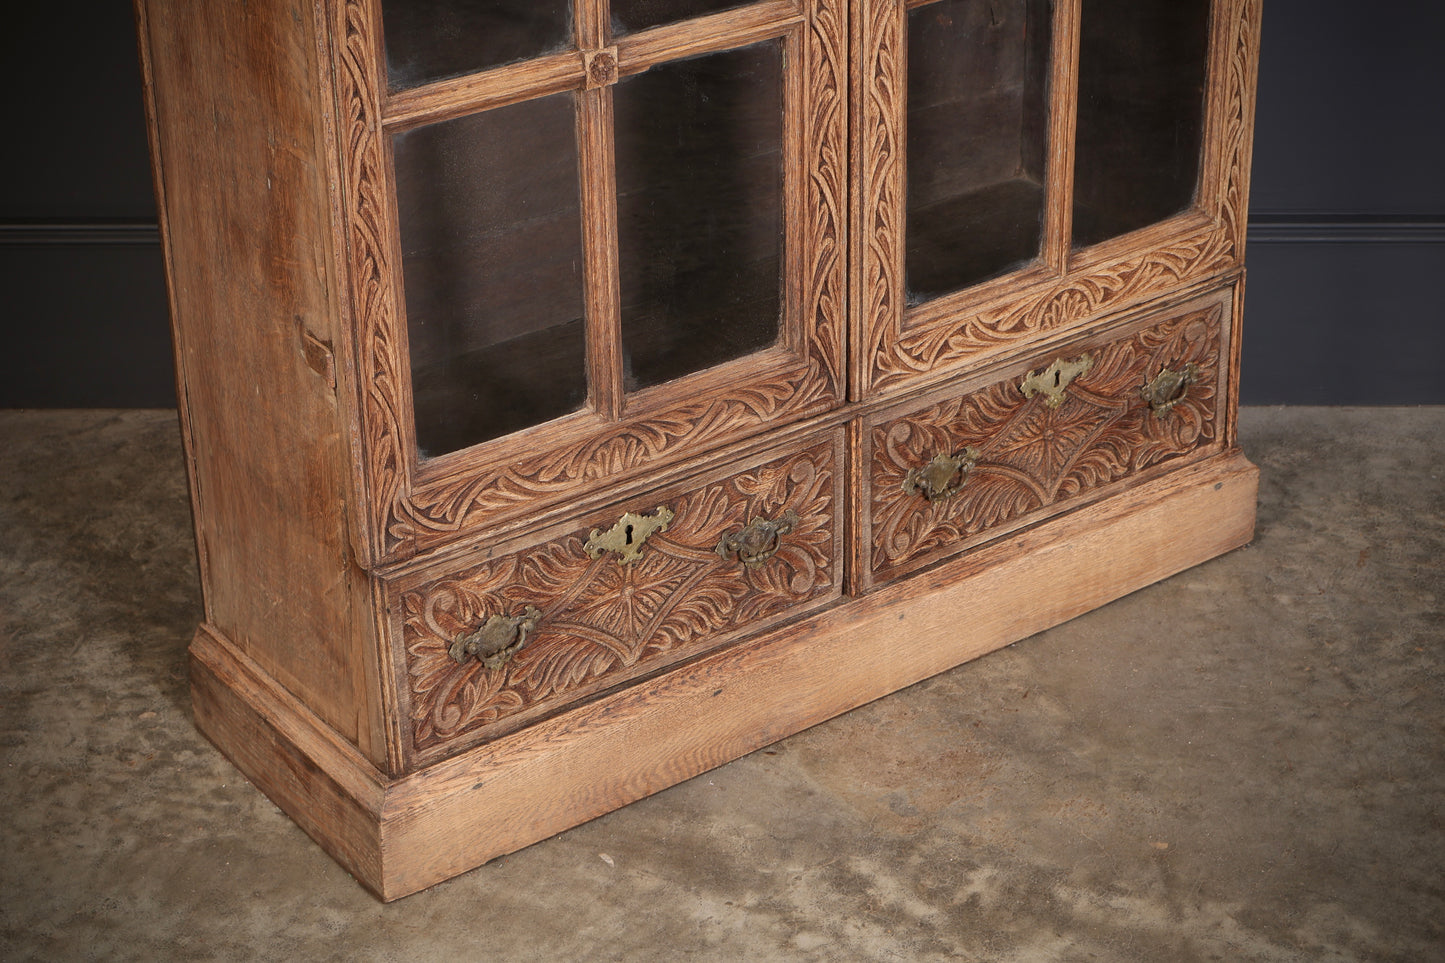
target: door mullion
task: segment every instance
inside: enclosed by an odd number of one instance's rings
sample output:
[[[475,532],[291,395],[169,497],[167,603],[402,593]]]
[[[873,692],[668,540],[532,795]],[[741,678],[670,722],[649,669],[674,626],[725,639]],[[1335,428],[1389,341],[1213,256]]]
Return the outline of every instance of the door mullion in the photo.
[[[620,418],[623,404],[616,190],[612,87],[604,86],[580,91],[578,118],[581,169],[588,342],[588,363],[593,407],[606,419]]]
[[[607,35],[609,31],[610,0],[573,0],[576,19],[577,45],[583,51],[600,49],[607,46]]]
[[[1077,125],[1078,86],[1077,81],[1081,8],[1081,0],[1058,0],[1054,15],[1053,39],[1054,53],[1049,89],[1049,154],[1046,193],[1047,210],[1044,231],[1043,262],[1060,274],[1065,273],[1072,244],[1073,183],[1074,177],[1073,156]]]
[[[578,137],[580,156],[586,288],[589,380],[592,406],[601,416],[612,421],[621,418],[623,398],[620,320],[620,287],[617,248],[617,214],[612,85],[616,78],[615,51],[605,51],[608,39],[609,0],[574,0],[577,40],[585,75],[583,89],[578,92]]]

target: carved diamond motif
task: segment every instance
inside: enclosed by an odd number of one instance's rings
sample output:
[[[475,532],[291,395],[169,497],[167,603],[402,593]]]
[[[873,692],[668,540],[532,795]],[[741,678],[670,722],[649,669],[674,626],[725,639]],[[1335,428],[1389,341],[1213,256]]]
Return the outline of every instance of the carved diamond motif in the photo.
[[[669,527],[650,536],[636,561],[622,565],[614,552],[591,558],[585,547],[586,529],[467,568],[463,571],[404,592],[399,598],[411,704],[412,740],[416,751],[425,752],[516,714],[557,706],[730,637],[782,612],[837,593],[837,450],[832,439],[666,501],[675,516]],[[459,665],[446,653],[451,640],[494,614],[521,610],[531,604],[543,612],[533,637],[504,667],[490,671],[476,662]],[[799,518],[774,555],[755,568],[723,560],[714,549],[720,535],[758,517],[772,517],[791,509]]]
[[[876,426],[871,430],[872,458],[871,487],[872,567],[878,573],[933,553],[945,551],[1001,525],[1103,486],[1156,463],[1194,450],[1217,439],[1218,378],[1224,308],[1219,302],[1166,320],[1103,348],[1091,369],[1072,383],[1056,409],[1042,393],[1026,399],[1013,379]],[[909,471],[943,451],[952,451],[972,445],[979,454],[967,484],[953,498],[930,502],[908,494],[902,482]],[[1164,367],[1197,364],[1199,379],[1164,417],[1155,415],[1139,390]]]

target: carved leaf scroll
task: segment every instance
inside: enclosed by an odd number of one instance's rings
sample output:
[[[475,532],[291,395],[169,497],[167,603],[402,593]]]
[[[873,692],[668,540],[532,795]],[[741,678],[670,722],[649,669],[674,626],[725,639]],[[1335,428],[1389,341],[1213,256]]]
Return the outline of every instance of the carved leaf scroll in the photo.
[[[1015,378],[878,425],[872,429],[871,561],[875,571],[882,571],[958,544],[1030,513],[1055,506],[1147,468],[1210,444],[1221,436],[1217,420],[1223,305],[1215,304],[1155,325],[1095,352],[1096,359],[1090,370],[1072,383],[1058,408],[1050,408],[1044,395],[1025,398]],[[965,446],[977,449],[977,463],[962,491],[949,500],[929,502],[903,491],[908,471],[941,452]],[[1139,388],[1165,367],[1175,367],[1198,364],[1199,379],[1167,414],[1155,415]]]
[[[422,753],[519,712],[565,702],[711,646],[793,608],[829,597],[838,583],[834,549],[838,495],[834,446],[830,441],[667,500],[676,513],[668,529],[651,535],[638,561],[623,566],[609,553],[593,560],[584,549],[592,519],[567,536],[481,563],[402,594],[400,601],[414,749]],[[543,612],[537,632],[505,668],[489,671],[475,662],[460,665],[447,655],[452,639],[494,614],[519,611],[532,604]],[[721,534],[759,517],[776,517],[789,509],[800,518],[775,555],[757,568],[726,562],[714,550]]]

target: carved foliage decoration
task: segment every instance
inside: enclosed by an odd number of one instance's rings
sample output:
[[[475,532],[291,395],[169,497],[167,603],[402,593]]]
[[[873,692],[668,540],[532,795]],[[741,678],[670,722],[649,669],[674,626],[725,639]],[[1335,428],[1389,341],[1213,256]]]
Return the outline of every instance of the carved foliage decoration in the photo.
[[[847,188],[845,8],[844,0],[814,0],[805,45],[804,159],[808,198],[802,242],[803,338],[795,347],[797,362],[773,377],[683,402],[661,412],[581,430],[528,458],[513,452],[457,477],[414,484],[407,369],[397,286],[381,104],[375,0],[335,0],[339,54],[336,75],[347,243],[347,259],[361,396],[363,474],[370,504],[370,545],[374,560],[407,557],[496,518],[557,501],[587,482],[628,477],[683,448],[709,447],[746,435],[763,425],[823,413],[842,399],[846,283],[843,251]]]
[[[592,518],[565,537],[499,557],[402,594],[400,603],[414,750],[423,753],[461,735],[545,703],[556,705],[680,658],[795,607],[831,597],[838,582],[835,553],[837,499],[835,451],[831,441],[664,501],[676,513],[669,527],[650,536],[639,560],[623,565],[612,552],[591,559],[584,546]],[[447,654],[452,639],[497,614],[510,615],[534,604],[542,613],[536,632],[504,668],[490,671],[475,661],[460,665]],[[755,568],[722,559],[715,550],[721,536],[757,518],[777,518],[790,508],[799,519],[774,556]],[[641,499],[650,510],[655,499]]]
[[[1225,98],[1222,158],[1225,167],[1224,187],[1220,201],[1219,216],[1223,226],[1220,241],[1222,248],[1219,258],[1243,259],[1247,226],[1249,170],[1254,125],[1253,98],[1259,51],[1258,33],[1260,20],[1259,0],[1240,0],[1233,23],[1236,34],[1227,67],[1228,78],[1221,94]]]
[[[446,541],[451,534],[529,506],[556,500],[578,490],[584,484],[622,476],[663,459],[673,447],[729,439],[747,426],[755,427],[796,411],[815,414],[833,406],[815,363],[775,382],[734,388],[724,397],[704,398],[640,419],[618,423],[567,446],[505,464],[479,468],[455,480],[430,486],[395,504],[388,527],[389,547],[405,544],[418,552]]]
[[[860,264],[861,286],[856,296],[863,335],[860,348],[864,371],[872,366],[872,359],[887,357],[896,338],[903,309],[902,238],[904,204],[903,165],[904,62],[902,57],[904,22],[901,5],[880,3],[864,5],[861,52],[863,87],[858,102],[862,168],[855,174],[862,192],[857,230],[861,233],[855,246]]]
[[[812,319],[810,357],[822,369],[829,398],[841,398],[844,391],[845,329],[847,322],[844,223],[847,217],[848,181],[847,100],[848,68],[843,45],[848,16],[846,0],[815,0],[808,40],[806,134],[808,193],[807,316]]]
[[[865,118],[864,181],[867,191],[862,222],[869,234],[863,268],[865,342],[873,350],[866,371],[872,390],[895,387],[920,374],[934,372],[1120,306],[1145,299],[1236,266],[1243,252],[1248,186],[1248,165],[1253,121],[1251,92],[1258,51],[1258,0],[1220,0],[1233,30],[1216,93],[1223,100],[1208,133],[1219,144],[1219,182],[1202,187],[1200,204],[1215,222],[1142,251],[1136,248],[1113,259],[953,313],[944,320],[911,328],[904,327],[897,226],[904,204],[897,184],[903,161],[898,150],[902,112],[894,91],[902,81],[894,46],[900,41],[881,27],[872,54],[868,99],[878,102],[876,111]]]
[[[1179,316],[1094,351],[1094,365],[1070,384],[1059,407],[1050,409],[1044,394],[1025,399],[1016,378],[873,427],[871,434],[872,568],[880,571],[949,547],[1038,510],[1058,505],[1146,468],[1205,446],[1219,438],[1219,367],[1223,305],[1217,304]],[[968,445],[977,450],[977,463],[961,492],[947,500],[930,502],[904,492],[903,482],[910,469]],[[1189,364],[1199,365],[1198,379],[1167,413],[1154,414],[1140,389],[1166,367],[1176,371]]]
[[[376,24],[369,4],[356,0],[346,0],[338,5],[336,90],[346,233],[346,259],[350,306],[356,329],[365,482],[373,506],[392,505],[404,496],[406,467],[401,417],[401,399],[406,377],[395,328],[384,321],[397,315],[389,241],[390,232],[378,85]],[[379,525],[368,534],[374,550],[381,537]]]

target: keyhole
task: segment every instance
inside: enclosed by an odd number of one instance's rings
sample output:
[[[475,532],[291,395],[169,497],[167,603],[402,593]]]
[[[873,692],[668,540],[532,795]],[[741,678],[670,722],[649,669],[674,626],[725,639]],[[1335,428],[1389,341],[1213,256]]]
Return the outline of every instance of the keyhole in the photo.
[[[630,524],[626,526],[624,533],[625,535],[625,544],[630,546],[633,542],[633,533],[634,529],[632,525]]]
[[[1054,376],[1054,387],[1058,388],[1061,384],[1062,377],[1061,379],[1062,372],[1056,370]]]

